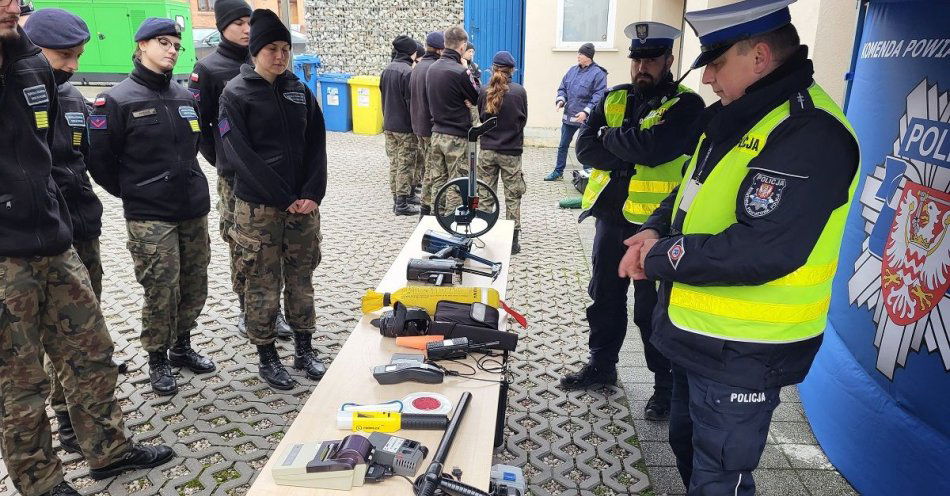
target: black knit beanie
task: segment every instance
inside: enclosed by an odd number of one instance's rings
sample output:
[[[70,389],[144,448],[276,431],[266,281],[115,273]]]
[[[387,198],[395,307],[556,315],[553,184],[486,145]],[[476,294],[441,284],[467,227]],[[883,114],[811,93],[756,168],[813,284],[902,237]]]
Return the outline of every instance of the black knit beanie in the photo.
[[[410,55],[414,53],[416,49],[416,42],[411,38],[407,36],[403,35],[399,35],[393,40],[392,44],[395,50],[399,53]]]
[[[233,22],[241,17],[250,16],[252,11],[250,7],[245,0],[216,0],[214,4],[215,21],[217,30],[222,32]]]
[[[578,53],[585,55],[589,58],[593,59],[595,54],[595,46],[591,43],[585,43],[579,48]]]
[[[276,41],[284,41],[291,44],[291,35],[289,31],[274,12],[266,9],[257,9],[253,11],[250,20],[250,32],[249,51],[252,56],[256,56],[264,46]]]

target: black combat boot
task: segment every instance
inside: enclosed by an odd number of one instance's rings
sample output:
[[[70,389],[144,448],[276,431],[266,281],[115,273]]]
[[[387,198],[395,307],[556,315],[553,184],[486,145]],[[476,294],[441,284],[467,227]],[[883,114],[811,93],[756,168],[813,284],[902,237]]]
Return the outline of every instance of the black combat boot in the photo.
[[[55,412],[58,424],[58,433],[61,446],[64,451],[71,453],[82,454],[81,449],[74,431],[68,412]]]
[[[393,212],[397,215],[406,216],[410,216],[419,214],[420,210],[419,206],[411,204],[408,201],[409,195],[401,195],[397,197],[396,204]]]
[[[268,345],[261,345],[257,346],[260,360],[259,365],[259,376],[267,382],[272,387],[279,390],[289,390],[293,388],[295,383],[281,362],[277,351],[275,345],[272,343]]]
[[[326,373],[326,367],[316,356],[312,346],[312,334],[301,332],[294,332],[295,351],[294,360],[294,368],[306,372],[308,378],[316,380],[321,378]]]
[[[414,185],[409,194],[406,197],[409,204],[418,206],[421,205],[421,198],[418,191],[422,188]]]
[[[419,219],[421,223],[421,221],[425,215],[426,216],[431,215],[431,207],[428,205],[420,205]]]
[[[290,340],[293,336],[293,330],[287,321],[281,308],[279,307],[276,319],[275,320],[275,328],[278,338],[282,340]]]
[[[42,494],[41,496],[80,496],[82,495],[66,482],[62,481],[47,492]]]
[[[519,241],[520,229],[515,229],[514,232],[511,248],[511,254],[516,254],[520,253],[521,249]]]
[[[165,396],[176,394],[178,389],[176,381],[171,369],[166,352],[161,351],[159,352],[149,352],[149,375],[152,388],[156,394]]]
[[[127,471],[156,467],[165,463],[172,459],[175,453],[171,448],[165,445],[150,446],[142,444],[138,444],[132,446],[119,460],[99,469],[90,469],[90,476],[95,480],[100,480],[112,477]]]
[[[211,359],[201,355],[192,348],[190,340],[190,333],[186,333],[177,337],[176,342],[168,352],[169,361],[175,366],[186,368],[197,374],[209,373],[214,371],[216,367],[214,363]]]
[[[654,394],[650,397],[644,410],[646,420],[657,421],[665,420],[669,417],[671,398],[671,391],[667,390],[655,390]]]
[[[568,374],[561,378],[560,383],[561,387],[567,390],[585,389],[596,386],[611,385],[615,385],[617,380],[617,373],[615,368],[601,368],[589,363],[576,373]]]

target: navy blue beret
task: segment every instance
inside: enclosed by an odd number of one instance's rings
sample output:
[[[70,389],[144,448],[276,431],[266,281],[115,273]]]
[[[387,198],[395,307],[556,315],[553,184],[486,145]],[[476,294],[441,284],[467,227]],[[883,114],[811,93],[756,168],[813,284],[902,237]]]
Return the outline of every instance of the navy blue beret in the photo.
[[[425,41],[426,45],[434,49],[444,49],[444,34],[440,31],[436,31],[428,34]]]
[[[72,48],[83,44],[89,41],[90,35],[87,25],[82,18],[68,11],[58,8],[46,8],[35,11],[28,18],[24,30],[33,43],[41,48],[56,49]]]
[[[173,20],[165,18],[150,17],[144,20],[136,32],[134,40],[137,42],[149,40],[163,35],[181,37],[181,27]]]
[[[512,55],[507,51],[498,51],[494,56],[492,60],[492,64],[496,66],[503,67],[515,67],[515,61]]]

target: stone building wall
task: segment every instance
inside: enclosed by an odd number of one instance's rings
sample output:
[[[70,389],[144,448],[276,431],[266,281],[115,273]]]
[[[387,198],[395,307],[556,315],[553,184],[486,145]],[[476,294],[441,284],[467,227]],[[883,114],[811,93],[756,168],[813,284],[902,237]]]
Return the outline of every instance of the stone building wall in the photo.
[[[308,53],[320,55],[323,66],[320,72],[347,72],[352,74],[379,75],[389,62],[393,39],[400,34],[408,35],[423,43],[426,33],[462,23],[463,15],[463,0],[306,0],[306,12]]]

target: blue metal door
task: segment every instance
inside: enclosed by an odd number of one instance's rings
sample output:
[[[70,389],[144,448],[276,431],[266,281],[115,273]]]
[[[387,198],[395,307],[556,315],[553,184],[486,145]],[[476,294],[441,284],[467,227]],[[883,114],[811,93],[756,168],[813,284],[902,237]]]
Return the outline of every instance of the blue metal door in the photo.
[[[525,7],[526,0],[464,0],[464,25],[476,50],[474,59],[481,71],[481,78],[484,84],[490,79],[492,58],[497,51],[504,50],[509,51],[515,59],[517,66],[513,79],[519,83],[523,82]]]

